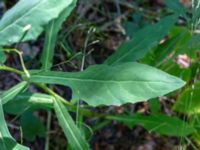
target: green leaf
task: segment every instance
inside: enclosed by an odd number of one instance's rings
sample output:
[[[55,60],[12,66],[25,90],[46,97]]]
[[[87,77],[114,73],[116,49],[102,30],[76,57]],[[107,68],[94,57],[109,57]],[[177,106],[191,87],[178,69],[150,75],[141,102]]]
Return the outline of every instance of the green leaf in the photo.
[[[108,58],[105,62],[105,63],[110,65],[122,62],[126,62],[135,61],[139,59],[143,58],[148,51],[149,50],[155,46],[159,44],[160,40],[165,36],[172,27],[176,21],[177,17],[176,15],[171,15],[173,16],[168,16],[162,19],[156,24],[152,25],[148,25],[148,26],[140,30],[135,34],[133,39],[129,41],[122,44],[115,53]]]
[[[180,2],[179,0],[166,0],[164,1],[167,7],[172,10],[179,15],[181,15],[187,19],[188,19],[187,13],[185,8],[184,7]]]
[[[185,90],[185,91],[180,94],[174,106],[173,105],[173,109],[179,112],[185,113],[188,114],[195,114],[200,113],[200,82],[196,82],[198,83],[194,83],[196,84],[192,86],[195,88],[190,87]]]
[[[10,134],[6,124],[6,122],[4,118],[4,115],[2,105],[2,101],[0,98],[0,125],[1,123],[0,128],[0,146],[1,150],[28,150],[30,149],[17,143]]]
[[[22,115],[20,119],[20,123],[22,128],[23,133],[23,137],[30,141],[34,141],[37,136],[41,137],[45,137],[45,127],[41,120],[37,117],[32,114],[31,112],[27,112]]]
[[[63,130],[68,140],[68,142],[71,148],[75,150],[88,150],[90,149],[88,144],[87,142],[81,133],[81,132],[75,124],[73,120],[68,112],[66,107],[58,100],[60,99],[56,99],[54,102],[54,106],[57,118],[58,118],[59,123]]]
[[[135,114],[137,115],[129,116],[124,115],[122,116],[110,116],[109,119],[115,120],[121,122],[122,122],[127,125],[131,128],[137,124],[142,126],[144,128],[150,132],[156,132],[162,135],[175,136],[179,137],[186,136],[195,132],[195,129],[190,125],[180,119],[176,117],[173,117],[167,116],[163,114],[154,114],[147,116],[146,116],[139,114]]]
[[[5,63],[6,59],[7,59],[5,53],[4,52],[0,50],[0,65]]]
[[[10,45],[17,42],[22,41],[34,40],[40,35],[43,30],[44,26],[48,24],[51,20],[57,18],[61,12],[69,6],[75,0],[59,0],[59,3],[55,0],[31,0],[31,2],[26,0],[20,0],[15,6],[8,11],[7,11],[3,17],[0,22],[0,45]]]
[[[158,98],[156,98],[149,100],[149,101],[148,105],[149,103],[149,108],[151,113],[156,114],[160,112],[161,112],[160,103]]]
[[[200,23],[200,1],[198,0],[192,0],[192,23],[193,29],[196,29]]]
[[[22,93],[17,96],[11,101],[10,101],[4,105],[3,104],[4,110],[4,111],[10,114],[19,115],[27,111],[31,111],[40,109],[44,109],[47,110],[53,108],[53,102],[54,98],[51,96],[45,94],[35,93],[34,94],[30,93]]]
[[[77,73],[53,72],[53,71],[33,73],[30,78],[31,83],[32,82],[47,83],[52,84],[56,84],[69,86],[73,89],[73,94],[77,96],[86,102],[90,105],[94,106],[103,105],[121,105],[129,102],[134,103],[147,100],[148,99],[164,95],[177,89],[181,87],[185,84],[182,80],[165,73],[155,68],[146,65],[135,63],[122,63],[124,64],[112,65],[113,66],[105,65],[97,65],[90,67],[84,71]]]
[[[141,61],[147,64],[155,66],[159,66],[166,63],[167,61],[173,59],[171,58],[175,58],[178,55],[182,53],[188,53],[192,52],[188,50],[184,45],[187,43],[191,36],[190,35],[190,31],[184,28],[176,27],[174,27],[170,32],[170,33],[172,32],[173,33],[172,37],[169,36],[167,40],[162,44],[161,44],[154,48],[150,51],[149,52]]]
[[[4,92],[0,95],[1,100],[2,98],[2,103],[3,105],[7,103],[7,102],[11,100],[15,97],[27,87],[28,83],[26,81],[22,81],[22,82],[16,85],[10,89]]]
[[[183,48],[187,51],[186,52],[188,51],[189,52],[195,52],[200,49],[200,45],[199,41],[200,39],[200,35],[198,34],[192,36],[191,37],[188,41],[188,42],[184,44],[182,48]]]
[[[61,13],[59,17],[51,21],[47,27],[45,33],[46,33],[45,38],[45,42],[43,51],[41,59],[42,64],[42,68],[45,70],[47,70],[51,68],[53,61],[53,57],[54,51],[56,44],[58,33],[61,28],[62,24],[70,14],[72,10],[73,10],[76,5],[77,0],[74,0],[71,4],[66,7],[64,11]]]

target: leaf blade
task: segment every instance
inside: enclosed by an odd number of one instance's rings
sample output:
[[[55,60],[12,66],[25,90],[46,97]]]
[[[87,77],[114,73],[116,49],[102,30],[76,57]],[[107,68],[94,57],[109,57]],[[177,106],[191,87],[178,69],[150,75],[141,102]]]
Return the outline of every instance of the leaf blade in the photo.
[[[31,75],[30,82],[37,82],[63,85],[71,87],[74,93],[72,94],[78,95],[78,97],[86,102],[90,105],[94,106],[103,105],[121,105],[127,103],[134,103],[139,102],[155,97],[162,96],[179,88],[186,84],[181,80],[175,77],[165,73],[155,68],[146,65],[135,63],[124,63],[117,65],[112,66],[106,65],[98,65],[90,67],[83,72],[75,73],[53,72],[54,71],[36,73]]]
[[[73,149],[80,150],[88,150],[90,149],[89,146],[86,141],[82,136],[80,131],[76,125],[75,124],[68,112],[66,108],[59,100],[60,99],[56,99],[54,102],[54,106],[56,114],[56,115],[61,126],[68,140],[70,145]]]
[[[135,34],[135,38],[134,38],[131,40],[122,44],[115,53],[108,58],[105,62],[105,64],[112,65],[117,63],[126,62],[136,61],[136,60],[140,59],[145,56],[145,55],[148,51],[150,49],[157,45],[160,41],[167,33],[174,24],[176,22],[177,16],[178,15],[172,15],[164,18],[161,21],[154,25],[150,25],[140,30]],[[151,37],[147,36],[143,36],[146,35],[151,35]]]
[[[2,101],[0,98],[0,124],[1,122],[0,129],[0,146],[2,149],[3,150],[29,150],[29,148],[24,146],[17,143],[11,135],[7,127],[6,122],[4,118],[4,115],[2,105]]]
[[[26,0],[20,0],[15,6],[8,11],[7,11],[3,17],[0,22],[0,45],[4,46],[6,45],[10,45],[21,41],[22,39],[22,42],[36,39],[41,33],[43,30],[43,26],[44,26],[51,20],[57,18],[62,11],[69,5],[70,5],[73,0],[67,0],[69,1],[61,0],[58,2],[54,0],[32,0],[31,2]],[[28,26],[32,28],[25,30]]]
[[[28,83],[25,81],[23,81],[21,82],[8,90],[4,92],[0,95],[1,100],[2,98],[2,103],[3,105],[10,101],[11,100],[16,96],[27,87]]]
[[[58,33],[62,25],[62,24],[69,15],[76,5],[77,0],[75,0],[65,9],[61,13],[59,17],[51,21],[47,27],[46,28],[45,37],[45,41],[44,48],[42,54],[41,60],[42,64],[42,68],[45,70],[47,70],[51,68],[52,64],[54,51],[56,44]]]
[[[185,136],[192,134],[195,130],[194,127],[187,123],[176,117],[173,117],[162,114],[153,114],[146,116],[139,114],[134,114],[136,115],[128,116],[124,115],[120,116],[111,116],[107,119],[109,119],[121,122],[127,125],[131,128],[137,124],[140,125],[144,128],[150,132],[156,132],[163,135],[174,136],[180,137]]]

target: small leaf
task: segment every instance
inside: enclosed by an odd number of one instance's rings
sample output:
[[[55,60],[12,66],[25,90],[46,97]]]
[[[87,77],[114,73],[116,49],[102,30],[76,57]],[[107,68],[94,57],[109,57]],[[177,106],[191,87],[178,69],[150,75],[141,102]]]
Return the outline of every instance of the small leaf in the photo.
[[[140,125],[150,132],[156,132],[162,135],[175,136],[179,137],[186,136],[195,132],[195,129],[190,125],[176,117],[173,117],[167,116],[163,114],[154,114],[147,116],[146,116],[139,114],[135,114],[137,115],[129,116],[124,116],[126,115],[120,116],[112,116],[108,118],[110,119],[122,122],[127,125],[131,128],[137,124]]]
[[[63,130],[68,140],[68,142],[71,148],[75,150],[88,150],[90,149],[88,144],[87,142],[81,133],[81,132],[75,124],[73,120],[68,112],[66,107],[58,100],[60,99],[56,99],[54,102],[54,107],[59,123]]]
[[[45,127],[43,123],[42,123],[40,119],[35,116],[30,112],[27,112],[22,115],[20,119],[20,123],[22,128],[23,133],[23,137],[30,141],[34,141],[37,136],[42,137],[46,136],[45,135]]]
[[[2,98],[2,103],[3,105],[7,103],[7,102],[11,100],[15,97],[27,87],[28,83],[26,81],[22,81],[22,82],[16,85],[10,89],[4,92],[0,95],[1,100]]]
[[[74,94],[86,102],[90,105],[94,106],[103,105],[121,105],[127,103],[134,103],[144,101],[155,97],[162,96],[177,89],[181,87],[185,84],[182,80],[165,73],[155,68],[145,65],[137,63],[125,63],[121,64],[109,66],[107,65],[97,65],[90,67],[84,71],[78,73],[56,72],[51,71],[43,72],[39,71],[38,73],[33,73],[30,78],[30,82],[38,82],[43,83],[56,84],[70,86],[72,89]]]
[[[41,33],[43,30],[44,26],[48,24],[51,20],[57,18],[61,12],[69,6],[75,0],[59,0],[59,3],[55,0],[31,0],[31,2],[26,0],[20,0],[14,7],[7,11],[3,17],[0,22],[0,46],[9,45],[22,41],[35,40]]]
[[[5,63],[6,59],[7,59],[5,53],[4,52],[0,50],[0,65]]]
[[[54,50],[56,45],[57,37],[59,31],[62,25],[62,24],[70,14],[72,10],[73,10],[76,5],[77,0],[73,0],[70,5],[63,10],[59,17],[51,21],[47,27],[46,30],[45,42],[43,51],[41,59],[42,64],[42,68],[45,70],[47,70],[51,68],[53,62],[53,58]]]
[[[148,25],[148,26],[140,30],[135,34],[133,39],[129,41],[122,44],[115,53],[108,58],[105,62],[105,63],[110,65],[122,62],[128,62],[135,61],[139,59],[143,58],[148,51],[149,50],[155,46],[158,45],[161,40],[169,31],[172,27],[176,21],[177,17],[177,15],[171,15],[173,16],[168,16],[162,19],[156,24],[152,25]]]
[[[6,120],[5,122],[4,115],[2,105],[2,101],[0,98],[0,146],[1,150],[28,150],[30,149],[17,143],[10,134],[6,124]]]

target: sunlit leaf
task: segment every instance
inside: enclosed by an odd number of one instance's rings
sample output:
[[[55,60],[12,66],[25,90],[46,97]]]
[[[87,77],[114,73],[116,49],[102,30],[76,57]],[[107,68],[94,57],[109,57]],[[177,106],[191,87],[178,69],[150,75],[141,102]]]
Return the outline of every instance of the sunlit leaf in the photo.
[[[112,66],[104,65],[97,65],[90,67],[83,72],[75,73],[59,72],[55,72],[51,71],[34,73],[29,80],[32,82],[39,82],[43,83],[56,84],[68,86],[72,88],[74,94],[86,102],[90,105],[94,106],[103,105],[121,105],[127,103],[134,103],[143,101],[166,94],[175,90],[183,86],[185,83],[181,80],[175,77],[165,73],[155,68],[146,65],[135,63],[124,63],[117,65]]]

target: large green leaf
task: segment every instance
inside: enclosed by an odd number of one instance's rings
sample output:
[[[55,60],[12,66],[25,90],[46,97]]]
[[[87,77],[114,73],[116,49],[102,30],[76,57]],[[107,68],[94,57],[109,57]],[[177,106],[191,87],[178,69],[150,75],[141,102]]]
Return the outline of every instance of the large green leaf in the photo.
[[[134,126],[138,124],[139,125],[140,125],[150,132],[157,132],[162,135],[174,136],[183,137],[181,136],[186,136],[195,132],[195,129],[190,125],[176,117],[173,117],[167,116],[163,114],[154,114],[147,116],[146,116],[139,114],[135,114],[137,115],[129,116],[124,115],[122,116],[111,116],[107,118],[118,121],[119,121],[127,125],[132,128]]]
[[[2,103],[2,99],[0,99],[0,149],[3,150],[28,150],[30,149],[17,143],[10,134],[5,121],[3,112]]]
[[[37,38],[43,30],[44,26],[50,21],[53,19],[57,18],[62,11],[70,5],[75,0],[59,0],[59,2],[56,0],[30,0],[32,1],[24,0],[20,0],[15,6],[8,11],[7,11],[3,17],[0,22],[0,45],[11,45],[11,44],[19,42],[20,40],[25,41],[29,40],[33,40]],[[29,30],[27,29],[31,27]]]
[[[13,114],[20,115],[25,112],[28,111],[32,111],[38,109],[48,109],[53,108],[53,100],[54,98],[50,96],[45,94],[35,93],[34,94],[30,93],[23,93],[18,95],[11,101],[10,101],[4,105],[3,104],[4,110],[4,111],[10,114]]]
[[[45,33],[46,33],[45,38],[45,42],[43,51],[41,59],[42,64],[42,68],[45,70],[47,70],[51,68],[52,64],[54,51],[57,39],[57,36],[60,29],[62,25],[62,24],[69,15],[76,5],[77,0],[73,0],[73,2],[67,7],[65,9],[60,15],[59,17],[51,21],[47,27]]]
[[[177,89],[183,86],[184,82],[177,78],[163,72],[155,68],[146,65],[135,63],[122,63],[124,64],[112,65],[97,65],[90,67],[83,72],[75,73],[53,72],[40,72],[32,74],[30,80],[32,82],[37,82],[70,86],[76,96],[85,101],[90,105],[94,106],[103,105],[119,105],[130,102],[134,103],[146,100],[155,97],[161,96]]]
[[[81,132],[75,124],[73,120],[68,112],[66,107],[57,99],[54,103],[54,107],[55,109],[56,115],[61,126],[68,140],[68,142],[70,146],[73,150],[88,150],[90,149],[88,144],[87,142],[81,133]]]
[[[22,82],[16,85],[10,89],[4,92],[0,95],[1,100],[2,98],[2,103],[3,105],[7,103],[7,102],[11,100],[15,97],[26,88],[28,83],[26,81],[22,81]]]
[[[186,90],[179,95],[178,99],[175,104],[173,108],[174,109],[179,112],[191,114],[195,114],[200,113],[200,82],[196,82],[198,83],[195,83],[195,85],[193,85],[194,88],[191,87],[186,89]]]
[[[135,34],[133,39],[129,41],[122,44],[115,53],[108,58],[105,62],[107,64],[114,64],[122,62],[126,62],[135,61],[145,56],[145,55],[148,51],[149,50],[158,44],[159,44],[160,40],[165,36],[176,21],[177,17],[176,15],[171,15],[173,16],[168,16],[162,19],[156,24],[152,25],[148,25],[148,26],[140,30]]]

